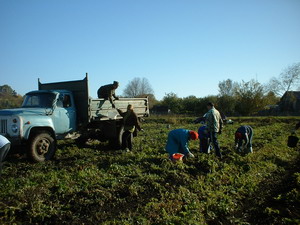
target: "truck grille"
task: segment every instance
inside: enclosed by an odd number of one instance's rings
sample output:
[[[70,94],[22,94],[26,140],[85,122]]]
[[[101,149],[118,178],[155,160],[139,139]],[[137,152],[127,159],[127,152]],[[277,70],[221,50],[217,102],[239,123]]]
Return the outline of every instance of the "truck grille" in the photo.
[[[3,135],[7,134],[7,119],[1,119],[0,124],[0,134],[5,134]]]

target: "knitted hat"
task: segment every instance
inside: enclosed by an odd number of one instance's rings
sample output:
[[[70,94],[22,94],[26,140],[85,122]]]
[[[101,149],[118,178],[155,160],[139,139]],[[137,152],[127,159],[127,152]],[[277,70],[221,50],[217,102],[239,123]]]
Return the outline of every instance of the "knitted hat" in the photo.
[[[193,130],[189,131],[190,137],[192,140],[197,140],[199,135],[198,134],[196,131],[191,131]]]
[[[237,139],[242,139],[243,135],[241,134],[243,133],[237,132],[236,131],[235,136]]]

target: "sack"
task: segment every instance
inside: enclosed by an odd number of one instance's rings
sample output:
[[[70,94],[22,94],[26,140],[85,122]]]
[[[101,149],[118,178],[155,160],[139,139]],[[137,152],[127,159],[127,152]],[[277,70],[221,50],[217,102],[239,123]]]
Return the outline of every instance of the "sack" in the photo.
[[[295,136],[292,136],[292,135],[288,137],[288,142],[287,143],[288,147],[292,147],[292,148],[296,147],[299,140],[299,138]]]

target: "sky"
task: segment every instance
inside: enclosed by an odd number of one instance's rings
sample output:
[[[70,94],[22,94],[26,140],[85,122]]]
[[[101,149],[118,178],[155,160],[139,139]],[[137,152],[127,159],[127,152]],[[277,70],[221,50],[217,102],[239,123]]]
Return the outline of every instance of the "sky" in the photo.
[[[179,97],[186,97],[192,95],[199,97],[218,94],[218,82],[228,79],[238,82],[254,79],[263,84],[267,83],[271,77],[278,76],[287,66],[300,61],[300,0],[294,0],[24,0],[0,0],[0,85],[8,84],[21,95],[38,88],[38,77],[42,83],[83,79],[88,72],[90,96],[96,97],[97,89],[102,85],[112,83],[115,79],[121,83],[116,93],[121,96],[125,87],[134,77],[147,78],[153,89],[156,98],[160,100],[168,93],[175,93]]]

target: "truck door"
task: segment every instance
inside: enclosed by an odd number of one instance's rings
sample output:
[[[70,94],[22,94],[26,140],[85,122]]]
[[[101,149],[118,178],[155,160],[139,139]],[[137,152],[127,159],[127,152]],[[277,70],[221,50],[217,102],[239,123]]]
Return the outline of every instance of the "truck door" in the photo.
[[[63,94],[62,96],[61,94],[57,102],[57,106],[55,110],[54,117],[54,123],[55,129],[57,134],[62,134],[71,132],[76,130],[76,110],[70,94]]]

